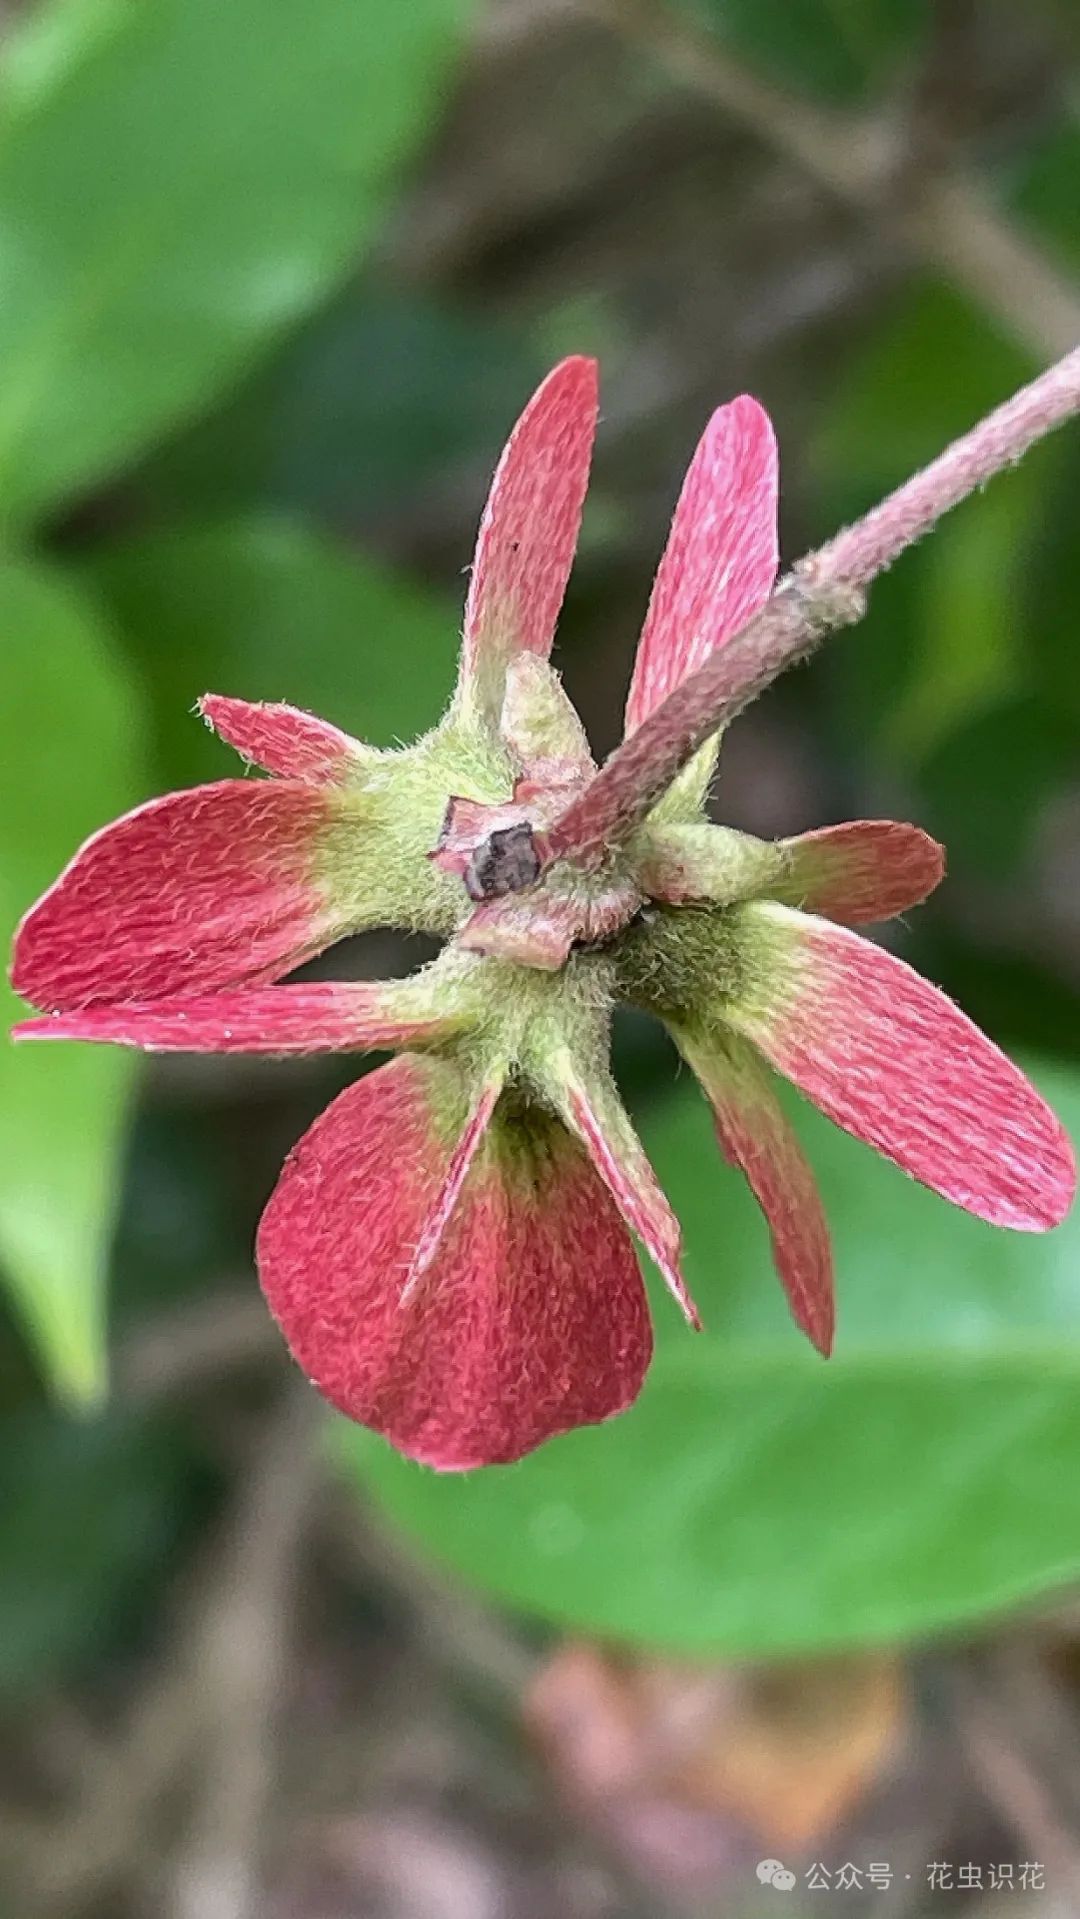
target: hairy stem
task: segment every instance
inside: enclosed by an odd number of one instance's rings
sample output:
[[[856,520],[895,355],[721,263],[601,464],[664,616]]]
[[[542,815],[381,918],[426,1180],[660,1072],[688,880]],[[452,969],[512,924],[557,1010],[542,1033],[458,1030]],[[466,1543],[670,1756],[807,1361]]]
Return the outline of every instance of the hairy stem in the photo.
[[[862,518],[798,564],[758,615],[673,691],[613,753],[587,789],[536,843],[539,869],[566,858],[588,861],[639,823],[699,746],[762,692],[786,667],[807,656],[826,634],[861,617],[866,587],[948,511],[1002,470],[1018,461],[1033,444],[1080,410],[1080,347],[1025,387]]]

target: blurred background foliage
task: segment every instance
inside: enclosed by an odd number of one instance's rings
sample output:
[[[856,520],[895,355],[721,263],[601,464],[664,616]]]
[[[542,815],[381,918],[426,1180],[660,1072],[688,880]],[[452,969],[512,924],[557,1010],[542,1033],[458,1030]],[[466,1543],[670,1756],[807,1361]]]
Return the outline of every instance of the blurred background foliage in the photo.
[[[449,691],[473,530],[502,440],[539,376],[565,350],[601,355],[604,410],[592,494],[556,655],[601,752],[615,741],[635,637],[683,468],[711,406],[747,387],[770,407],[781,441],[788,560],[863,509],[1080,334],[1080,17],[1068,0],[1016,8],[1004,0],[316,0],[55,0],[7,10],[0,127],[0,899],[5,933],[87,833],[144,796],[236,770],[190,711],[205,689],[294,701],[384,745],[432,723]],[[837,1234],[841,1322],[836,1358],[823,1369],[790,1328],[749,1194],[717,1159],[705,1115],[655,1035],[629,1021],[617,1038],[622,1079],[687,1233],[687,1270],[710,1330],[692,1342],[657,1297],[658,1360],[639,1408],[611,1427],[562,1439],[519,1467],[444,1482],[298,1405],[250,1268],[253,1226],[287,1148],[351,1071],[341,1064],[131,1059],[94,1048],[0,1050],[0,1418],[0,1709],[27,1757],[0,1785],[28,1912],[363,1913],[391,1870],[367,1826],[325,1894],[304,1851],[256,1894],[269,1807],[292,1806],[286,1763],[266,1759],[223,1870],[214,1781],[236,1784],[235,1724],[266,1734],[279,1693],[319,1771],[380,1717],[370,1661],[421,1674],[405,1746],[431,1715],[431,1661],[470,1697],[468,1751],[495,1689],[503,1718],[548,1655],[535,1709],[549,1769],[583,1791],[582,1755],[558,1733],[567,1693],[628,1741],[627,1667],[561,1668],[560,1631],[709,1662],[838,1659],[806,1773],[884,1723],[913,1767],[915,1722],[895,1705],[896,1651],[1068,1589],[1080,1573],[1080,1221],[1041,1243],[991,1232],[917,1189],[812,1116],[799,1116]],[[1079,437],[1074,429],[973,500],[876,587],[868,618],[744,717],[725,742],[717,812],[765,836],[875,813],[915,818],[949,845],[950,880],[895,941],[1024,1062],[1080,1134]],[[607,1811],[592,1881],[527,1876],[521,1854],[558,1846],[530,1800],[542,1836],[505,1844],[529,1898],[427,1905],[415,1888],[387,1913],[598,1914],[642,1911],[750,1911],[744,1849],[810,1846],[854,1801],[840,1789],[804,1816],[790,1757],[748,1810],[728,1778],[747,1779],[746,1707],[729,1704],[711,1748],[707,1904],[682,1841],[641,1856]],[[321,963],[334,972],[407,971],[419,949],[378,934]],[[988,1770],[959,1830],[1021,1832]],[[933,1752],[903,1844],[941,1833]],[[248,1679],[230,1668],[235,1592],[249,1608]],[[160,1816],[194,1754],[208,1785]],[[1007,1680],[984,1672],[977,1709],[992,1716]],[[892,1814],[870,1832],[900,1851]],[[477,1587],[511,1611],[472,1610]]]

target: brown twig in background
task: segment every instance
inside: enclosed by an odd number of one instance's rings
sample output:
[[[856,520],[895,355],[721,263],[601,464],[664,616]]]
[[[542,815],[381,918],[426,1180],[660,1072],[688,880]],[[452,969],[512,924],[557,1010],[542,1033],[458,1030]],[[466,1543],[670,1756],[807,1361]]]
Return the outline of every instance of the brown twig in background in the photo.
[[[1067,353],[1080,338],[1080,294],[1063,271],[986,196],[980,185],[956,169],[923,168],[908,150],[903,127],[896,117],[879,114],[848,119],[791,95],[755,74],[710,32],[664,0],[583,0],[584,9],[665,67],[673,77],[720,108],[723,113],[794,162],[816,184],[856,212],[886,220],[899,246],[975,299],[1041,361]]]
[[[541,1670],[542,1658],[498,1611],[477,1599],[396,1533],[351,1493],[326,1503],[324,1531],[333,1556],[356,1582],[392,1601],[395,1616],[405,1620],[435,1666],[473,1683],[495,1703],[516,1715],[523,1694]]]
[[[275,1723],[287,1677],[299,1548],[307,1528],[321,1471],[317,1441],[323,1410],[312,1388],[298,1380],[289,1384],[276,1416],[254,1450],[246,1481],[242,1481],[214,1582],[213,1605],[208,1607],[193,1645],[189,1676],[199,1698],[198,1717],[204,1729],[199,1752],[200,1779],[190,1825],[173,1864],[172,1885],[164,1907],[176,1919],[257,1919],[260,1903],[259,1870],[264,1827],[276,1774]]]
[[[77,1805],[53,1831],[42,1822],[24,1832],[23,1879],[34,1878],[38,1911],[66,1919],[92,1905],[137,1858],[146,1858],[161,1844],[162,1804],[197,1761],[200,1783],[186,1837],[175,1859],[170,1897],[163,1900],[157,1887],[149,1903],[156,1919],[166,1910],[180,1919],[255,1919],[262,1820],[273,1781],[272,1724],[286,1662],[293,1578],[321,1467],[315,1442],[322,1411],[311,1388],[290,1385],[252,1453],[252,1463],[188,1597],[170,1655],[135,1699],[127,1721],[110,1739],[103,1736]]]
[[[156,1314],[134,1328],[121,1344],[115,1363],[115,1389],[121,1401],[145,1404],[218,1380],[242,1366],[285,1358],[282,1341],[252,1274],[245,1285],[229,1281],[203,1299],[186,1302],[180,1307]]]
[[[1030,1859],[1046,1866],[1050,1892],[1080,1886],[1080,1842],[1076,1839],[1080,1810],[1080,1724],[1051,1681],[1032,1644],[1016,1641],[953,1661],[943,1675],[943,1685],[968,1762],[999,1817],[1021,1839]]]

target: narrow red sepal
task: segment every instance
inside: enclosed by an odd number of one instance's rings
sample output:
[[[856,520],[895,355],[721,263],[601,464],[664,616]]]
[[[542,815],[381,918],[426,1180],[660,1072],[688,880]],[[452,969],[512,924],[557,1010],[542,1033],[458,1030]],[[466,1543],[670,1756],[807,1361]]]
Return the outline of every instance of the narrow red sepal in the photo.
[[[1072,1149],[1060,1122],[1019,1069],[941,992],[890,953],[851,931],[778,905],[755,904],[737,908],[741,961],[750,971],[751,991],[733,1000],[725,1015],[832,1120],[957,1205],[995,1225],[1035,1231],[1049,1229],[1063,1219],[1075,1195],[1076,1171]]]
[[[364,750],[348,735],[317,716],[283,703],[256,703],[208,692],[198,703],[200,713],[221,738],[252,763],[273,774],[317,784],[335,784],[344,779]]]
[[[945,849],[925,831],[911,824],[891,821],[854,821],[813,831],[779,843],[785,858],[785,872],[777,888],[761,890],[782,901],[847,924],[883,922],[923,902],[938,885],[945,873]]]
[[[814,1174],[764,1069],[750,1045],[733,1033],[721,1034],[714,1029],[704,1035],[675,1032],[681,1050],[698,1077],[712,1106],[719,1144],[727,1159],[743,1172],[768,1224],[775,1266],[788,1298],[794,1320],[824,1356],[831,1354],[835,1323],[833,1259],[829,1232]]]
[[[579,355],[563,361],[545,378],[514,428],[495,473],[479,531],[464,621],[462,672],[466,681],[491,666],[502,667],[518,651],[548,657],[572,565],[587,486],[598,404],[596,363]],[[492,688],[501,707],[502,682]]]
[[[773,588],[778,562],[777,529],[778,466],[775,437],[767,414],[755,399],[744,395],[714,412],[688,469],[657,574],[638,649],[626,712],[626,731],[631,734],[662,700],[763,606]]]

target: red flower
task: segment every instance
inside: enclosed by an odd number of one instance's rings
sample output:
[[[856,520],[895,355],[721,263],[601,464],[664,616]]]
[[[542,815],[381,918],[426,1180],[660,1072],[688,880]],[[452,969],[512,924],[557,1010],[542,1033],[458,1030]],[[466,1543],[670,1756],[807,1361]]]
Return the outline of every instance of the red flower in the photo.
[[[607,1029],[619,998],[650,1009],[666,1022],[710,1100],[723,1153],[743,1170],[768,1222],[776,1263],[797,1320],[824,1353],[832,1345],[833,1293],[829,1239],[812,1174],[772,1089],[771,1065],[838,1123],[947,1198],[995,1224],[1041,1231],[1064,1217],[1076,1186],[1072,1154],[1058,1122],[1020,1072],[934,986],[849,928],[917,905],[942,878],[942,849],[915,826],[861,821],[770,844],[707,823],[703,806],[718,742],[700,751],[628,842],[588,861],[560,861],[523,890],[485,899],[483,861],[523,858],[596,771],[579,723],[547,661],[576,543],[596,419],[595,367],[571,358],[546,379],[513,432],[493,482],[473,566],[457,690],[444,721],[408,750],[377,753],[296,709],[207,695],[202,712],[221,735],[274,779],[229,780],[148,803],[92,838],[24,921],[16,938],[13,984],[46,1015],[22,1024],[17,1036],[85,1039],[164,1049],[282,1053],[399,1048],[404,1056],[361,1079],[330,1106],[292,1153],[259,1226],[258,1260],[265,1293],[299,1362],[330,1401],[419,1460],[451,1470],[518,1458],[552,1435],[623,1410],[638,1395],[652,1351],[648,1309],[627,1226],[638,1236],[694,1325],[680,1266],[680,1234],[609,1075]],[[775,578],[777,469],[773,432],[760,406],[744,396],[713,415],[687,476],[647,614],[626,709],[628,732],[767,601]],[[422,929],[447,939],[439,959],[409,980],[389,983],[277,985],[284,975],[343,935],[380,923]]]

